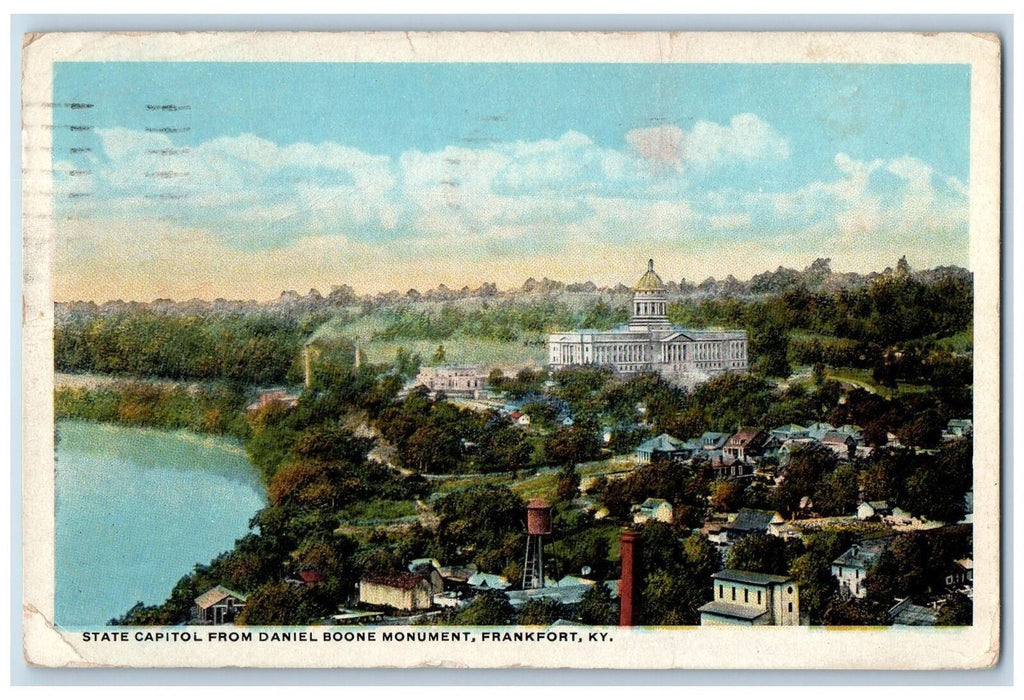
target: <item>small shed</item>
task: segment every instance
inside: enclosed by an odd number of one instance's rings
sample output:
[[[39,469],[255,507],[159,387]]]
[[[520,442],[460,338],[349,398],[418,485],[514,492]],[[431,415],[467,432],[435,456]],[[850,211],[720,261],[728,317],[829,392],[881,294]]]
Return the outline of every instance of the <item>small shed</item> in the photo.
[[[235,592],[221,585],[217,585],[196,598],[193,610],[194,618],[198,623],[216,625],[232,623],[244,607],[246,603],[246,596]]]

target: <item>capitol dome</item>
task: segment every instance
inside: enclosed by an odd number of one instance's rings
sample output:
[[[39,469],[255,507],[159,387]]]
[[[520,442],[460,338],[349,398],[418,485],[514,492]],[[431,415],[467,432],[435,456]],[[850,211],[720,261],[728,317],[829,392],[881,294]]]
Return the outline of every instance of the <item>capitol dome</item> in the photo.
[[[665,291],[665,286],[662,280],[654,270],[653,259],[650,259],[648,269],[635,285],[633,289],[637,292],[658,292]]]

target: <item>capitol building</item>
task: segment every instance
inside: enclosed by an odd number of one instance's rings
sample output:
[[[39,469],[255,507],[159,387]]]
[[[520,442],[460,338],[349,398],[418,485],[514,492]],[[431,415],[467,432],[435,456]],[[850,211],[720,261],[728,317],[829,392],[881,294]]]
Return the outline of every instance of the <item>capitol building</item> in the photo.
[[[547,341],[549,369],[553,370],[582,365],[608,366],[625,377],[645,372],[656,372],[672,383],[690,388],[726,372],[747,373],[747,331],[694,329],[672,326],[666,316],[667,297],[665,285],[655,271],[652,259],[647,270],[634,287],[630,321],[628,325],[609,331],[587,330],[550,334]]]

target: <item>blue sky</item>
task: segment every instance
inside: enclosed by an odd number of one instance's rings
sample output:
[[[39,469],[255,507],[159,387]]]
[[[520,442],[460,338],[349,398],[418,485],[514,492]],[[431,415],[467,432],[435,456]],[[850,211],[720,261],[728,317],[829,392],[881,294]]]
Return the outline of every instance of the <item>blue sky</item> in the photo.
[[[528,276],[604,282],[629,281],[652,255],[666,278],[749,275],[781,265],[800,266],[817,257],[832,257],[835,269],[881,269],[906,253],[912,265],[967,264],[970,68],[961,65],[335,64],[111,63],[57,63],[54,82],[54,171],[58,221],[57,298],[136,298],[206,296],[269,298],[286,288],[306,289],[348,282],[361,291],[482,283],[518,284]],[[79,121],[93,127],[88,131],[65,129]]]

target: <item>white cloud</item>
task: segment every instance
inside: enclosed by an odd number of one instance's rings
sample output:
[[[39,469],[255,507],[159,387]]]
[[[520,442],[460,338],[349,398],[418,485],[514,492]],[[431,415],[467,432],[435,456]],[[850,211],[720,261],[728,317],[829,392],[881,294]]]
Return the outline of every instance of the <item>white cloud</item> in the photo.
[[[631,130],[620,148],[602,146],[586,135],[571,130],[556,138],[492,143],[478,148],[454,145],[428,152],[409,150],[392,159],[332,142],[279,145],[251,134],[219,138],[183,149],[165,135],[114,129],[99,131],[103,147],[90,163],[88,179],[58,178],[59,191],[68,195],[72,186],[87,184],[97,193],[93,197],[63,201],[67,212],[81,216],[166,222],[168,226],[220,231],[229,246],[254,249],[285,248],[312,236],[333,236],[356,243],[401,245],[440,256],[457,244],[507,254],[600,244],[712,243],[724,240],[803,240],[816,247],[833,238],[882,241],[921,230],[955,232],[966,226],[966,186],[914,157],[859,160],[841,152],[833,158],[834,176],[779,192],[751,191],[735,184],[712,190],[711,178],[688,179],[693,172],[739,163],[779,161],[789,156],[789,142],[755,114],[739,114],[723,125],[699,120],[689,132],[673,125]]]
[[[732,117],[727,125],[709,121],[697,121],[689,132],[676,125],[668,124],[628,131],[625,138],[632,154],[656,172],[672,171],[682,172],[687,165],[704,169],[726,164],[781,160],[788,158],[790,150],[788,141],[769,124],[755,114],[743,113]]]
[[[683,145],[687,135],[680,127],[673,125],[661,125],[648,128],[634,129],[626,133],[625,140],[637,157],[653,164],[657,167],[667,167],[681,169],[683,161],[684,151]]]
[[[754,114],[746,113],[733,116],[727,126],[707,121],[698,121],[684,141],[684,157],[687,162],[706,166],[721,162],[741,161],[781,160],[789,157],[790,150],[788,141],[774,130],[772,126]]]

